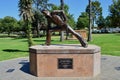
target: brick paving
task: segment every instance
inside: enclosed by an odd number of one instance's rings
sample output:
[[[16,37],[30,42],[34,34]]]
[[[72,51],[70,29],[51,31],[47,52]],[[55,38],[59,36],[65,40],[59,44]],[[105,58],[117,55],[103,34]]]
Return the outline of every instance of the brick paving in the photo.
[[[72,77],[37,77],[30,74],[29,69],[29,59],[27,58],[20,58],[9,60],[4,61],[0,61],[0,80],[120,80],[120,57],[110,56],[102,56],[101,61],[101,74],[100,74],[97,76],[93,78],[87,77],[88,78]]]

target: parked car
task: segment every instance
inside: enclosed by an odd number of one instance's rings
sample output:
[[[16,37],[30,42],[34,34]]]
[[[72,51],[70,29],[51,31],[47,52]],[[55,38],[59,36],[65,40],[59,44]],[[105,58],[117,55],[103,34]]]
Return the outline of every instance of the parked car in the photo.
[[[101,30],[94,29],[93,28],[92,33],[101,33]]]

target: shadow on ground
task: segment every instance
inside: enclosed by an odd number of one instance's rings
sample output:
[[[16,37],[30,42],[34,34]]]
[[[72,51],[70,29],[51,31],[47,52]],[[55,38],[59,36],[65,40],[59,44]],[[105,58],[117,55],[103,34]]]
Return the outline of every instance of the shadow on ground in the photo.
[[[119,67],[115,67],[115,70],[120,71],[120,65]]]
[[[5,49],[1,51],[8,52],[30,52],[28,51],[16,49]]]
[[[24,60],[25,61],[22,61],[18,64],[20,64],[23,66],[19,69],[22,71],[28,74],[30,74],[30,66],[29,62]]]

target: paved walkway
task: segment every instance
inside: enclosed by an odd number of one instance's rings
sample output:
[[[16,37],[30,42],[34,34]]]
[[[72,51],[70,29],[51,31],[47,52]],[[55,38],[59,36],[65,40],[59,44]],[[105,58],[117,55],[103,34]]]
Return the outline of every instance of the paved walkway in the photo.
[[[93,78],[83,78],[73,77],[75,78],[69,77],[46,77],[48,78],[42,77],[36,77],[30,74],[29,69],[29,62],[28,58],[19,58],[5,61],[1,61],[0,64],[0,80],[120,80],[120,57],[108,56],[102,56],[101,61],[102,61],[101,70],[101,74]]]

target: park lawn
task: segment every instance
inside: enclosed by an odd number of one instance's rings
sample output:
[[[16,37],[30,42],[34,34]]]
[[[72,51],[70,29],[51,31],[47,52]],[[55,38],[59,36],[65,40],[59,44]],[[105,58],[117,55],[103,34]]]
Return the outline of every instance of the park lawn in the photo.
[[[23,41],[27,40],[25,39],[21,39],[7,38],[0,38],[0,61],[3,60],[5,60],[19,57],[28,56],[28,52],[27,43]]]
[[[16,58],[21,57],[25,57],[29,55],[29,54],[28,50],[29,51],[27,40],[26,38],[12,38],[6,37],[8,38],[0,38],[0,61],[5,60]],[[34,38],[35,45],[38,44],[44,44],[45,40],[45,38],[41,39],[43,38],[38,39],[40,38]]]
[[[111,55],[116,56],[120,56],[120,33],[115,33],[117,34],[95,34],[93,35],[93,39],[90,43],[90,44],[94,44],[100,46],[101,48],[101,53],[105,55]]]
[[[1,38],[0,39],[0,61],[4,60],[13,59],[11,58],[25,57],[29,55],[29,54],[28,50],[29,51],[28,47],[27,40],[26,38],[7,38],[3,37]],[[101,53],[105,55],[107,55],[120,56],[120,34],[93,34],[93,38],[92,36],[93,40],[88,44],[93,44],[97,45],[101,47]],[[55,44],[79,44],[78,40],[65,40],[62,42],[59,41],[59,38],[61,37],[56,36],[52,36],[52,42],[50,43]],[[40,37],[42,38],[33,38],[34,42],[34,45],[40,44],[44,44],[45,42],[45,37]]]

